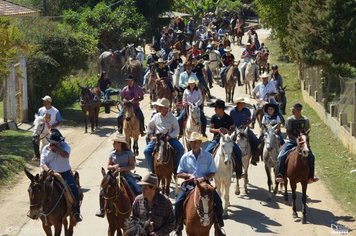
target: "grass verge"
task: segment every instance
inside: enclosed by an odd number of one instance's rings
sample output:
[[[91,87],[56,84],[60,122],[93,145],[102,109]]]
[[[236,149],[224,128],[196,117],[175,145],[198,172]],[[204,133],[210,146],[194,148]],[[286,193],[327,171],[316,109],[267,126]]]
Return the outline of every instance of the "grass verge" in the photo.
[[[287,94],[287,107],[291,107],[292,104],[298,101],[304,104],[303,114],[309,118],[311,123],[311,146],[316,159],[316,173],[323,181],[327,186],[334,198],[338,201],[345,211],[350,212],[354,217],[356,214],[356,173],[350,173],[350,171],[356,169],[356,155],[349,152],[327,126],[323,122],[312,108],[302,101],[302,95],[296,65],[292,63],[283,62],[278,60],[282,54],[281,50],[276,42],[269,39],[266,43],[272,53],[270,57],[271,64],[278,64],[280,74],[282,75],[284,84],[287,86],[286,96]],[[286,110],[287,114],[291,114],[291,110]]]
[[[32,141],[31,132],[18,130],[18,131],[7,130],[0,133],[0,141],[1,145],[0,152],[0,186],[2,186],[9,182],[14,175],[21,171],[26,162],[30,160],[33,156]]]

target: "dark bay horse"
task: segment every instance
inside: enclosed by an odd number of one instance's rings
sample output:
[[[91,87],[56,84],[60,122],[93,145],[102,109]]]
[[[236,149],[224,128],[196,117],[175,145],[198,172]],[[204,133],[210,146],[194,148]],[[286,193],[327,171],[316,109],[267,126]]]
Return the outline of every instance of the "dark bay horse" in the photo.
[[[236,85],[236,81],[239,81],[237,82],[241,83],[240,79],[240,75],[239,68],[238,69],[239,62],[234,62],[234,63],[228,70],[226,74],[225,88],[226,98],[226,102],[230,102],[233,103],[233,99]]]
[[[187,235],[194,236],[209,236],[209,232],[214,222],[214,203],[213,196],[215,189],[211,184],[204,181],[203,182],[195,181],[196,186],[189,194],[186,199],[184,203],[185,222]]]
[[[154,171],[158,178],[158,185],[162,184],[162,193],[166,195],[167,196],[169,196],[170,190],[170,185],[173,172],[174,174],[175,156],[175,151],[170,145],[167,140],[167,134],[158,134],[153,156],[154,156]],[[176,190],[178,189],[177,182],[177,180],[175,180],[176,186]]]
[[[108,231],[108,236],[114,236],[116,231],[118,236],[122,236],[122,231],[125,227],[125,224],[131,213],[132,208],[130,200],[128,195],[123,184],[120,180],[119,176],[117,180],[117,177],[119,173],[118,171],[109,171],[106,173],[104,167],[101,170],[103,177],[101,184],[101,188],[104,193],[104,201],[105,213],[109,224]]]
[[[309,172],[309,165],[308,158],[310,150],[309,149],[309,137],[308,137],[310,130],[306,130],[308,131],[303,131],[298,135],[297,140],[297,147],[288,154],[286,161],[286,175],[284,178],[284,183],[285,191],[284,195],[285,201],[288,201],[287,185],[288,183],[287,177],[288,177],[292,191],[292,199],[293,218],[298,218],[298,214],[297,214],[295,201],[296,199],[296,193],[297,183],[301,183],[302,187],[302,222],[304,225],[307,221],[306,214],[306,203],[307,197],[306,193],[307,189]]]
[[[73,229],[77,222],[76,221],[73,215],[72,208],[75,200],[72,198],[66,198],[67,190],[56,179],[53,174],[44,171],[40,174],[33,175],[26,169],[24,169],[26,175],[31,181],[28,189],[30,202],[30,210],[27,216],[32,219],[36,219],[40,218],[42,222],[42,226],[47,236],[52,236],[52,232],[51,227],[54,226],[54,236],[60,236],[62,229],[62,225],[64,226],[65,234],[70,236],[73,235]],[[77,172],[74,175],[78,186],[79,184],[79,176]],[[68,216],[69,218],[69,226],[68,223]]]
[[[96,129],[98,128],[98,120],[101,103],[100,98],[100,92],[99,88],[95,87],[94,88],[84,87],[80,87],[80,106],[84,115],[85,131],[86,134],[87,132],[87,112],[91,123],[91,131],[93,134],[94,130],[94,124]]]
[[[172,102],[173,104],[174,99],[173,95],[168,86],[167,83],[170,83],[170,81],[165,81],[169,79],[168,78],[157,80],[156,81],[156,88],[155,86],[156,96],[157,96],[156,99],[158,99],[167,98],[170,102],[170,107],[172,107]]]

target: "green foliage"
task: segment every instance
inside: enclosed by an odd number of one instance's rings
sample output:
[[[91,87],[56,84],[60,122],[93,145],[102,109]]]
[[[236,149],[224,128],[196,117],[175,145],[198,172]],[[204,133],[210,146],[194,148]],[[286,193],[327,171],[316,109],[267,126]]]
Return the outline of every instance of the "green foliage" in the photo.
[[[198,0],[194,1],[188,0],[176,0],[178,1],[174,1],[174,3],[173,8],[178,11],[191,14],[194,18],[201,18],[205,15],[204,14],[211,11],[215,11],[216,7],[216,1],[212,0]]]
[[[220,9],[237,12],[240,12],[240,9],[242,9],[242,5],[240,1],[236,0],[220,0],[219,2],[218,0],[217,7]]]
[[[74,30],[78,32],[84,32],[98,39],[98,47],[107,49],[112,48],[118,48],[129,43],[137,43],[139,39],[143,34],[147,26],[147,23],[142,15],[138,13],[133,0],[127,0],[118,6],[113,10],[104,3],[99,3],[92,9],[88,8],[88,7],[78,12],[70,11],[66,11],[64,15],[64,22],[73,27]]]
[[[28,45],[24,41],[24,37],[22,33],[19,28],[16,20],[10,20],[10,18],[0,17],[0,75],[0,81],[7,76],[8,72],[7,68],[7,64],[16,59],[28,49]]]

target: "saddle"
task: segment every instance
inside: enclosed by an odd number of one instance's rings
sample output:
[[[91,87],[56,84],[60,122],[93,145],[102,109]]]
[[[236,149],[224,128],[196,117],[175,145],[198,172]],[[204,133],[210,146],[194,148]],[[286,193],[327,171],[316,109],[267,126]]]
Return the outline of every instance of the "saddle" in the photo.
[[[73,194],[71,190],[68,185],[63,178],[59,173],[53,173],[53,175],[55,179],[62,189],[64,188],[64,197],[66,201],[67,208],[67,212],[66,212],[65,216],[67,216],[71,213],[72,209],[75,205],[76,204],[74,195]]]
[[[136,196],[130,186],[126,180],[123,176],[120,176],[120,180],[130,200],[131,204],[132,205]]]

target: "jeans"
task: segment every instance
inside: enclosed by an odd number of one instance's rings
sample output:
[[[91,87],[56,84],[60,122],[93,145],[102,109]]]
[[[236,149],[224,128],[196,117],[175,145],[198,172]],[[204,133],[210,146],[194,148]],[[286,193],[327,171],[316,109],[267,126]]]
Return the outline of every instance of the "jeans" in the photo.
[[[110,99],[110,95],[117,94],[118,94],[119,90],[120,91],[119,89],[109,88],[105,90],[104,93],[104,100],[108,100]]]
[[[60,173],[62,177],[65,181],[71,190],[74,197],[76,201],[76,205],[75,208],[78,212],[76,213],[80,213],[80,201],[78,188],[76,184],[75,180],[70,170],[65,172]]]
[[[140,131],[144,131],[144,116],[142,112],[142,111],[139,106],[137,106],[134,111],[140,123]],[[120,132],[120,129],[122,133],[123,121],[124,109],[123,109],[118,113],[118,119],[117,117],[118,124],[118,128]]]
[[[293,148],[297,146],[296,142],[295,141],[291,141],[289,140],[282,146],[279,153],[278,158],[279,163],[278,174],[284,176],[285,174],[285,165],[286,159],[288,155],[292,150]],[[308,158],[309,166],[309,178],[313,178],[314,177],[315,167],[315,157],[310,148],[309,149],[309,154]]]
[[[150,141],[147,145],[144,151],[145,158],[147,163],[147,167],[150,172],[154,172],[153,161],[153,151],[155,147],[156,143],[157,142]],[[184,153],[184,148],[180,142],[175,138],[170,138],[168,142],[169,142],[172,147],[176,152],[176,165],[175,169],[177,169],[177,167],[179,164],[181,158]]]
[[[201,130],[202,132],[202,134],[204,134],[206,133],[207,119],[202,109],[200,111],[200,120],[202,124]],[[180,128],[181,134],[183,130],[183,125],[184,119],[187,113],[186,109],[182,109],[178,117],[178,123]]]
[[[247,62],[243,62],[242,66],[240,68],[243,81],[245,81],[245,69],[246,71]],[[257,81],[256,79],[258,78],[259,70],[259,68],[257,64],[256,63],[255,70],[255,80]]]
[[[209,87],[208,87],[204,77],[198,76],[197,77],[199,81],[199,84],[204,87],[204,88],[210,97],[210,91]]]
[[[138,185],[136,180],[134,176],[130,173],[122,173],[123,178],[124,177],[131,188],[136,196],[142,193],[142,189],[140,185]]]
[[[183,204],[185,200],[189,193],[189,191],[183,191],[181,189],[177,196],[175,206],[175,211],[176,223],[178,227],[179,230],[182,230],[183,226],[182,224],[183,222],[182,220],[184,215]],[[218,224],[222,227],[224,226],[223,217],[222,218],[223,212],[222,202],[220,197],[215,190],[213,194],[214,202],[214,206],[215,216]]]

